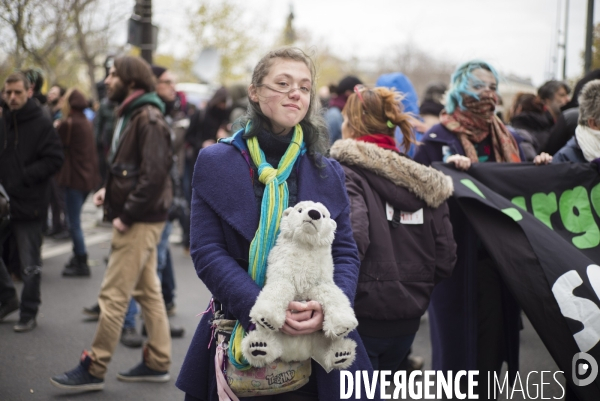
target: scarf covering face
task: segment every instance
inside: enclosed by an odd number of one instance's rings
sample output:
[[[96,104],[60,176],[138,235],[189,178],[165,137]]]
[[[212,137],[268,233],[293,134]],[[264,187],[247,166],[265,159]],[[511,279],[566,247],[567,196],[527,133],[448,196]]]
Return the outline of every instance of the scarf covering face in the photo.
[[[494,154],[496,162],[521,162],[517,142],[494,112],[498,98],[496,92],[487,90],[479,94],[479,100],[470,96],[464,96],[462,101],[467,110],[457,107],[453,113],[448,115],[444,109],[440,115],[440,123],[453,133],[458,136],[467,157],[475,164],[479,161],[476,149],[473,144],[481,142],[491,134]]]
[[[265,283],[268,255],[274,245],[279,232],[279,227],[282,213],[288,206],[288,199],[289,193],[286,181],[292,171],[294,165],[299,156],[305,153],[306,149],[303,140],[303,131],[300,125],[298,124],[287,149],[280,161],[276,170],[266,160],[264,152],[260,148],[257,136],[247,139],[247,144],[250,155],[254,163],[258,167],[259,181],[265,185],[265,189],[262,200],[259,225],[254,238],[250,244],[249,259],[249,273],[254,281],[262,288]],[[229,345],[228,356],[231,363],[239,370],[247,370],[251,367],[242,355],[241,344],[245,331],[237,321],[233,330]],[[250,123],[246,127],[247,132]]]
[[[586,160],[590,162],[595,159],[600,157],[600,130],[595,130],[587,126],[578,125],[575,132],[576,139],[581,149]]]

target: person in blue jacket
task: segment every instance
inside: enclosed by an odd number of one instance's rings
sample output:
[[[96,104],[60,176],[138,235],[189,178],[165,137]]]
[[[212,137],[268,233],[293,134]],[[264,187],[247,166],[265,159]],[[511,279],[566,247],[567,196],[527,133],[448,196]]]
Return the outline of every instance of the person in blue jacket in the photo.
[[[351,228],[349,200],[346,193],[344,172],[338,163],[323,156],[329,146],[326,125],[320,114],[316,92],[314,63],[300,49],[283,48],[270,52],[261,59],[254,70],[248,96],[250,106],[242,129],[230,138],[201,150],[194,169],[191,217],[191,240],[190,251],[197,274],[221,306],[227,319],[237,320],[239,327],[247,331],[254,329],[249,314],[261,289],[248,272],[256,272],[257,255],[266,255],[269,250],[269,241],[256,242],[270,237],[275,240],[277,233],[264,224],[270,215],[278,219],[282,210],[299,202],[309,200],[325,204],[338,226],[332,248],[335,281],[353,305],[360,263]],[[212,340],[210,323],[214,313],[209,308],[202,318],[190,345],[176,384],[185,394],[185,400],[218,400],[215,364],[216,341]],[[309,383],[294,391],[273,396],[246,398],[253,400],[285,401],[340,400],[340,371],[327,372],[313,362]],[[290,302],[289,309],[300,313],[289,313],[281,332],[291,335],[309,334],[321,329],[324,317],[322,308],[317,302],[309,300],[305,303]],[[358,333],[354,331],[348,336],[357,342],[356,358],[349,370],[373,371]],[[272,204],[274,185],[281,190],[283,204]],[[366,398],[364,389],[361,394]]]
[[[458,248],[457,253],[458,259],[452,277],[439,284],[433,292],[429,311],[431,331],[433,369],[442,371],[479,370],[479,394],[482,399],[487,393],[487,372],[496,372],[499,376],[503,361],[507,361],[511,382],[515,378],[518,367],[520,309],[500,277],[495,264],[456,203],[450,202],[450,215]],[[498,74],[490,64],[475,60],[460,65],[452,76],[444,110],[440,115],[440,124],[434,125],[424,136],[413,160],[428,165],[436,161],[454,163],[457,168],[465,170],[473,163],[486,162],[517,163],[525,159],[518,143],[519,138],[509,131],[495,114],[497,100]]]

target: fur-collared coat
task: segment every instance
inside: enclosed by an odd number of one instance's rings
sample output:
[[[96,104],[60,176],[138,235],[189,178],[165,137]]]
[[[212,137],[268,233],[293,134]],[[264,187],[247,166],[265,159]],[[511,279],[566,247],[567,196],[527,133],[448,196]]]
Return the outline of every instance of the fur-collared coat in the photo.
[[[456,261],[456,245],[454,240],[446,200],[452,195],[453,187],[451,178],[430,167],[426,167],[398,153],[375,144],[348,139],[335,142],[331,149],[331,155],[341,163],[346,176],[346,186],[351,206],[351,220],[355,239],[357,243],[361,265],[355,307],[355,311],[359,321],[359,332],[364,335],[377,337],[413,334],[418,330],[420,318],[427,309],[434,285],[450,275]],[[419,217],[418,221],[409,222],[407,218],[401,219],[401,215]]]
[[[194,169],[191,220],[191,254],[197,274],[216,299],[225,306],[228,318],[237,318],[246,329],[250,324],[249,313],[257,298],[260,289],[247,273],[249,247],[259,223],[255,205],[255,198],[251,174],[252,164],[245,142],[240,135],[235,135],[231,145],[220,143],[201,150]],[[319,168],[307,155],[299,156],[295,166],[298,182],[298,201],[310,200],[324,204],[337,224],[336,236],[332,248],[334,267],[334,281],[353,304],[357,284],[359,265],[358,255],[349,220],[350,207],[344,186],[344,173],[338,162],[328,159],[322,159],[323,168]],[[207,350],[211,337],[210,321],[213,315],[209,312],[203,316],[194,335],[176,383],[177,387],[187,394],[187,399],[218,401],[215,373],[215,340]],[[316,377],[320,400],[338,400],[340,396],[340,373],[336,370],[328,374],[318,366],[312,371]],[[349,371],[364,370],[372,372],[371,364],[357,332],[353,330],[348,337],[357,342],[357,357]],[[366,398],[363,386],[362,397]],[[380,395],[377,389],[376,398]]]

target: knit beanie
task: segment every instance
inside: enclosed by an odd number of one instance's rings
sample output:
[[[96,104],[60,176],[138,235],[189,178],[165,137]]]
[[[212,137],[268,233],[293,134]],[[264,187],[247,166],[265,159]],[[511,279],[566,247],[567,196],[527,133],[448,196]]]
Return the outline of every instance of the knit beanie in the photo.
[[[337,87],[336,94],[340,95],[344,94],[347,90],[352,91],[356,85],[362,84],[363,82],[361,80],[354,76],[345,76],[339,83]]]

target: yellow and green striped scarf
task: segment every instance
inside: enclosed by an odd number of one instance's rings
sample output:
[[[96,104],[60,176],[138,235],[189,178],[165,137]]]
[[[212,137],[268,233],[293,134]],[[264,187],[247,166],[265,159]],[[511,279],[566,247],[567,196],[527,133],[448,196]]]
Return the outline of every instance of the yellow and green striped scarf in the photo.
[[[270,251],[274,245],[278,234],[282,213],[288,206],[288,189],[287,180],[298,157],[305,152],[302,127],[297,124],[292,139],[277,168],[273,168],[266,160],[264,153],[260,148],[257,137],[247,139],[247,145],[251,158],[258,169],[259,181],[265,185],[265,190],[262,198],[260,219],[258,228],[250,246],[249,259],[249,273],[254,281],[262,288],[265,284],[267,265],[267,259]],[[229,344],[228,356],[231,363],[239,370],[245,370],[251,367],[243,356],[241,349],[241,342],[246,333],[237,320]]]

